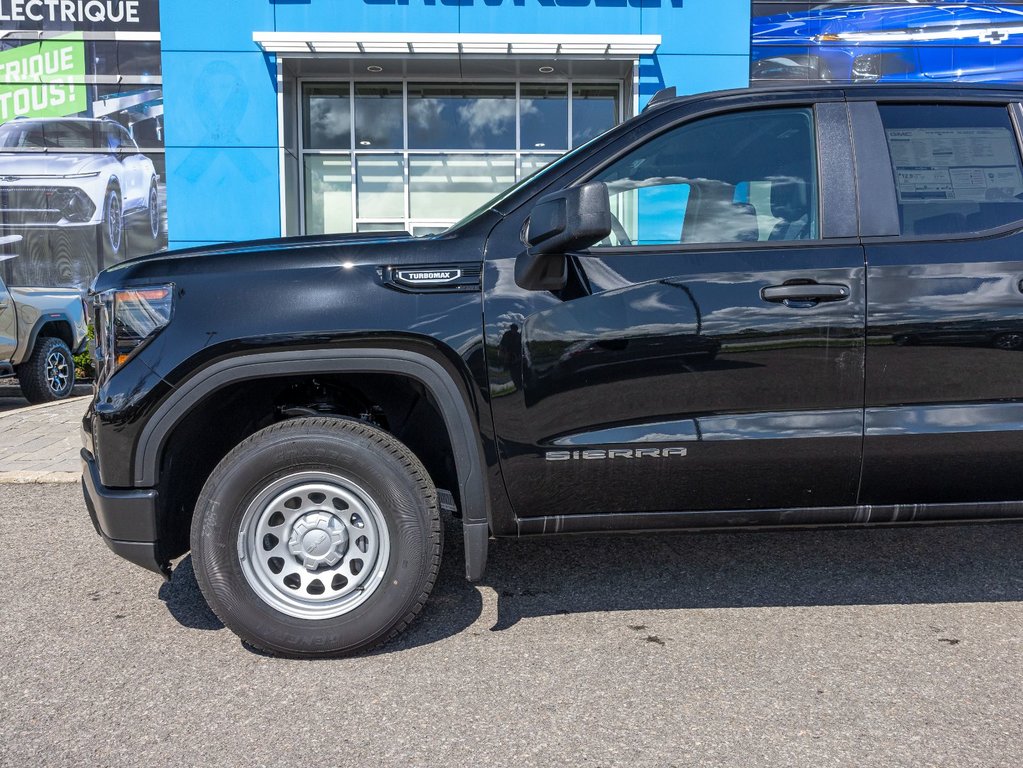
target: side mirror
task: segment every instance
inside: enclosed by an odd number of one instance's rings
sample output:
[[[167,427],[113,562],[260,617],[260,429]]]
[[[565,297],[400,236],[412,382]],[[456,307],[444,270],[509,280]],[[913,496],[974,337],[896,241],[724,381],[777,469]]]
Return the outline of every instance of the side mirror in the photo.
[[[593,245],[610,235],[612,218],[607,187],[603,182],[591,182],[581,186],[568,188],[542,197],[533,208],[530,214],[525,238],[527,251],[516,259],[515,274],[516,283],[521,287],[530,290],[556,290],[564,287],[567,279],[567,253]]]

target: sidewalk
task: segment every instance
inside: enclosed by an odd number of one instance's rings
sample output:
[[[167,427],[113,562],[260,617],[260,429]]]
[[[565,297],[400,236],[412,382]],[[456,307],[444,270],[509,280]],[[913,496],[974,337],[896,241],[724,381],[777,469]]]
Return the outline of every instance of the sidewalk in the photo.
[[[78,482],[81,474],[79,425],[89,402],[87,397],[76,397],[61,401],[0,412],[0,483],[27,483]]]

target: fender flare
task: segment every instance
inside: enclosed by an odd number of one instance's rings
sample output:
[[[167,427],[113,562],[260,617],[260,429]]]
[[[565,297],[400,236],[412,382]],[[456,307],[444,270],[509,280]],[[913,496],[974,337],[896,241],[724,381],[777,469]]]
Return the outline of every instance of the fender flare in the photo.
[[[19,365],[25,362],[31,355],[35,349],[42,328],[49,323],[58,323],[63,322],[67,324],[71,332],[72,339],[75,334],[75,326],[65,314],[61,313],[47,313],[37,318],[29,334],[26,345],[23,350],[20,346],[16,348],[14,358],[19,361],[14,365]],[[82,350],[71,349],[72,354],[76,354]]]
[[[425,387],[437,403],[450,438],[455,462],[461,503],[467,579],[478,582],[485,568],[489,535],[490,501],[485,476],[484,455],[470,399],[447,369],[435,359],[421,353],[398,349],[353,348],[324,350],[303,350],[257,353],[221,360],[203,369],[176,387],[147,422],[140,433],[134,452],[133,477],[136,487],[154,487],[158,481],[160,460],[166,440],[180,420],[200,401],[217,390],[240,381],[297,374],[356,373],[391,373],[415,379]]]

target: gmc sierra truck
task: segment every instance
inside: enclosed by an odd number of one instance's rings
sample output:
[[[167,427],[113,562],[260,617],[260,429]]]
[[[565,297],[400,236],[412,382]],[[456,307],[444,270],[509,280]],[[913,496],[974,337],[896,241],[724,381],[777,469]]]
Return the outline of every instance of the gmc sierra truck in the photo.
[[[92,290],[98,361],[96,393],[83,424],[84,491],[98,534],[123,558],[169,577],[172,561],[189,551],[200,588],[215,613],[247,643],[277,654],[311,656],[359,652],[390,639],[411,623],[428,598],[442,555],[442,509],[460,517],[467,578],[482,577],[490,538],[596,532],[823,525],[857,526],[1023,518],[1023,309],[1023,89],[913,86],[776,88],[654,100],[642,113],[556,161],[440,234],[417,238],[404,233],[309,236],[195,248],[127,261],[99,274]]]

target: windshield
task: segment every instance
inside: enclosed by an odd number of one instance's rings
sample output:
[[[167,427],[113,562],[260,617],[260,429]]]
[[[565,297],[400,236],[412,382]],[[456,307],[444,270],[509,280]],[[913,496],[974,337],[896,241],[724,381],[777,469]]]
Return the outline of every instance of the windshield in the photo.
[[[0,148],[7,149],[94,149],[107,148],[101,144],[101,135],[96,123],[81,121],[24,121],[16,120],[0,126]]]
[[[503,201],[509,198],[528,183],[531,183],[543,176],[549,175],[562,168],[573,160],[585,149],[601,138],[608,131],[605,131],[566,153],[551,163],[539,169],[502,192],[448,228],[444,233],[453,231],[467,224],[486,212],[493,209],[497,209]]]

